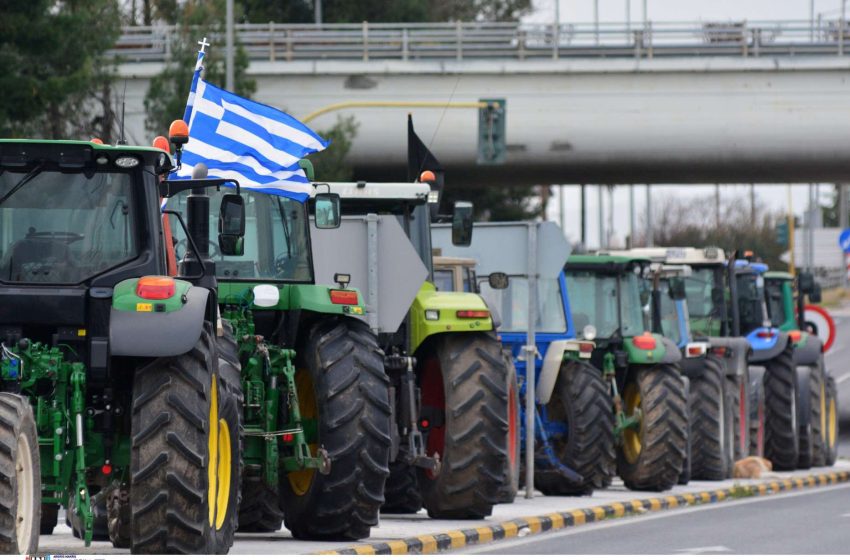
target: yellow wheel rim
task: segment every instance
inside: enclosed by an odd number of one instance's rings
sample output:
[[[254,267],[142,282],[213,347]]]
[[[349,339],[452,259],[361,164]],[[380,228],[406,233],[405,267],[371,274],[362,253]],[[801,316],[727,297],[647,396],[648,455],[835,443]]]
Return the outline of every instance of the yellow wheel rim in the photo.
[[[637,429],[629,428],[623,431],[623,452],[628,463],[632,464],[636,463],[641,452],[642,447],[640,434],[642,426],[642,419],[640,424],[638,425]],[[629,383],[626,387],[624,394],[624,406],[626,417],[632,417],[636,412],[640,412],[641,398],[639,388],[636,383]]]
[[[830,395],[829,402],[829,423],[828,430],[829,428],[828,444],[830,450],[834,449],[836,444],[836,436],[838,428],[837,423],[837,419],[836,400]]]
[[[208,475],[208,493],[209,525],[212,527],[215,521],[215,509],[217,502],[217,486],[218,452],[219,439],[218,430],[219,425],[218,420],[218,401],[217,380],[215,374],[212,378],[210,399],[209,418],[209,433],[208,446],[209,452]]]
[[[229,426],[226,420],[220,419],[218,423],[218,455],[216,508],[215,527],[218,531],[223,525],[227,515],[229,502],[231,483],[231,467],[232,463],[231,438]]]
[[[315,390],[310,372],[305,369],[298,369],[295,379],[302,421],[311,420],[318,420],[318,407]],[[304,470],[289,472],[287,476],[293,493],[299,496],[305,495],[309,490],[313,482],[317,469],[302,469]],[[309,448],[312,456],[316,458],[318,450],[318,442],[309,442]]]

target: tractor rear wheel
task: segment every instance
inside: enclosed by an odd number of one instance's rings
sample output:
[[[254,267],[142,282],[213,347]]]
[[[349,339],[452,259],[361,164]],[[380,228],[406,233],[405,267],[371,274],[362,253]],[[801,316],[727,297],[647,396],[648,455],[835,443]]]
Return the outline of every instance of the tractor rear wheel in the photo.
[[[733,465],[734,427],[729,421],[731,403],[727,403],[727,396],[724,391],[725,377],[720,361],[715,357],[710,355],[704,359],[704,366],[700,376],[690,379],[689,401],[691,444],[691,478],[695,480],[723,480],[728,476]]]
[[[506,365],[501,354],[501,345],[493,332],[446,334],[437,339],[428,354],[420,357],[421,416],[429,421],[426,446],[428,455],[440,454],[442,464],[439,473],[420,468],[418,474],[425,507],[432,518],[453,519],[481,519],[491,514],[493,505],[499,502],[499,490],[505,485],[508,456],[508,398]]]
[[[748,424],[749,434],[749,455],[753,456],[764,457],[765,429],[765,401],[763,381],[762,378],[758,378],[751,382],[749,399],[750,407],[750,415]]]
[[[825,459],[825,465],[830,466],[834,465],[837,459],[838,451],[839,418],[838,413],[838,394],[835,379],[827,374],[825,386],[826,390],[825,441],[825,449],[824,453]]]
[[[616,461],[613,406],[608,388],[599,371],[586,362],[570,360],[562,364],[552,396],[546,407],[547,421],[560,423],[566,428],[562,433],[550,434],[549,439],[559,461],[582,476],[584,481],[578,483],[572,482],[553,470],[545,470],[535,473],[535,487],[546,495],[591,495],[594,489],[601,489],[609,486],[616,470]]]
[[[508,373],[507,379],[508,395],[508,420],[507,441],[508,459],[506,463],[506,480],[499,492],[499,503],[512,503],[518,493],[520,484],[521,440],[520,434],[521,418],[521,407],[515,366],[509,353],[503,350],[502,354]]]
[[[793,470],[797,467],[800,447],[799,431],[798,391],[796,369],[793,362],[792,351],[790,347],[765,364],[765,371],[763,379],[765,411],[764,457],[771,461],[775,470]]]
[[[389,379],[384,370],[383,357],[375,336],[364,322],[354,319],[332,317],[313,325],[305,339],[305,347],[298,352],[299,366],[296,376],[302,420],[317,425],[315,440],[309,442],[312,453],[327,452],[331,462],[329,474],[324,475],[314,469],[291,472],[281,478],[281,501],[285,524],[295,538],[318,540],[354,540],[368,537],[371,527],[377,524],[387,477],[391,444],[391,406],[389,402]]]
[[[637,368],[630,374],[623,391],[623,406],[627,416],[639,415],[638,427],[624,430],[623,441],[618,454],[618,471],[627,487],[634,490],[666,491],[677,482],[685,461],[688,426],[687,400],[684,381],[677,366],[670,364],[659,364],[654,366]]]
[[[107,523],[109,539],[115,548],[130,548],[132,544],[131,525],[131,518],[132,512],[130,504],[129,488],[123,484],[108,489],[107,502]]]
[[[33,411],[27,399],[18,394],[0,393],[0,471],[6,475],[0,478],[0,554],[31,555],[37,551],[40,529],[41,494],[41,477],[38,439]]]
[[[423,508],[423,501],[416,472],[417,468],[402,462],[396,462],[389,464],[390,475],[386,482],[385,495],[385,502],[381,509],[381,513],[409,514],[416,513]]]
[[[145,554],[166,553],[184,553],[197,554],[226,552],[232,542],[238,504],[234,496],[239,480],[240,429],[235,405],[217,372],[217,354],[215,344],[207,324],[194,349],[183,355],[156,359],[137,369],[133,384],[131,468],[130,496],[132,552]]]

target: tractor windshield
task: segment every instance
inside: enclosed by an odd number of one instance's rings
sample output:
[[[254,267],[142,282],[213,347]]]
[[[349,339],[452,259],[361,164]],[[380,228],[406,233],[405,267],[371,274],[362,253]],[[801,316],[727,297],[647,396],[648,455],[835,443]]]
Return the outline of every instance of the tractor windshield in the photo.
[[[310,283],[313,279],[312,263],[308,233],[308,217],[305,205],[290,199],[245,189],[241,191],[245,204],[246,223],[244,242],[244,254],[240,256],[222,255],[218,245],[218,215],[222,195],[233,190],[223,188],[222,192],[210,191],[210,233],[209,256],[216,264],[216,275],[221,282],[247,280],[281,281]],[[175,239],[175,251],[178,261],[187,253],[186,233],[172,215],[171,231]],[[181,213],[185,220],[188,192],[183,192],[168,201],[167,208]]]
[[[500,330],[507,332],[522,332],[527,330],[528,324],[528,279],[517,277],[511,278],[508,288],[501,290],[492,289],[486,282],[481,285],[481,294],[489,306],[495,308],[500,314],[502,322]],[[537,332],[546,333],[562,333],[567,331],[567,327],[559,280],[555,278],[538,280],[538,321],[535,328]]]
[[[685,278],[685,288],[691,327],[695,336],[718,336],[721,332],[721,327],[724,320],[725,310],[722,288],[722,281],[720,277],[724,272],[722,267],[713,266],[711,267],[693,267],[691,275]]]
[[[598,339],[608,339],[617,335],[626,337],[640,334],[646,330],[646,316],[641,300],[642,280],[632,273],[621,276],[601,275],[592,271],[572,270],[568,268],[566,272],[568,293],[576,332],[581,332],[586,325],[592,325],[596,328]]]
[[[784,325],[789,318],[786,316],[784,291],[784,282],[781,281],[769,280],[765,282],[765,292],[769,317],[773,326],[780,327]]]
[[[661,334],[677,343],[683,340],[683,334],[680,325],[679,309],[675,301],[670,295],[670,288],[668,280],[661,280],[658,295],[658,299]]]
[[[34,175],[17,190],[12,190],[25,177],[25,173],[6,170],[0,177],[0,266],[0,281],[43,284],[77,284],[134,258],[138,255],[133,178],[130,173],[96,173],[88,177],[82,173],[63,173],[56,171],[43,171]]]

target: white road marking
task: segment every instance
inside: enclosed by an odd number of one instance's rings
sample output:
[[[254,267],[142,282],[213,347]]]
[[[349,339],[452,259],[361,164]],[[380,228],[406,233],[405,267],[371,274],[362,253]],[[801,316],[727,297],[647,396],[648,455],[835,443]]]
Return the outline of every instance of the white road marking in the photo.
[[[717,553],[734,552],[725,546],[719,545],[717,546],[712,546],[682,549],[676,550],[676,553],[681,554],[704,554]]]
[[[770,500],[781,500],[814,494],[846,489],[843,485],[832,485],[813,489],[805,489],[788,493],[739,499],[702,505],[688,506],[660,512],[650,512],[633,517],[628,517],[593,523],[577,527],[569,527],[544,533],[519,540],[515,539],[509,539],[492,544],[474,545],[463,549],[463,554],[487,554],[502,549],[516,547],[520,545],[527,546],[557,538],[565,538],[571,535],[614,528],[620,526],[656,520],[679,515],[691,514],[714,509],[735,507]]]
[[[850,379],[850,372],[847,372],[837,378],[836,379],[836,384],[841,384],[846,381]]]

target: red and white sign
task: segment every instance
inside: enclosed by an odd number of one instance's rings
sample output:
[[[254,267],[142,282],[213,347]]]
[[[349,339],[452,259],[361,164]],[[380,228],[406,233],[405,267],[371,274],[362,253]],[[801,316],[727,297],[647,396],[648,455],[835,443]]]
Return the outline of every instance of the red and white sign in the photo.
[[[828,351],[834,342],[836,335],[836,327],[833,319],[826,309],[820,306],[812,304],[806,304],[804,308],[804,318],[806,322],[812,324],[816,330],[817,335],[824,343],[824,352]]]

